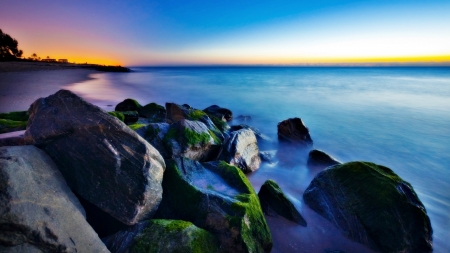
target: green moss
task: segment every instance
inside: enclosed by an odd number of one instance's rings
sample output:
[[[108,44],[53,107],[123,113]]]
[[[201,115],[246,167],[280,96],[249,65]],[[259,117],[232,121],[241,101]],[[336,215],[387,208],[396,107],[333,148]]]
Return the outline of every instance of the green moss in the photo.
[[[113,112],[109,112],[107,113],[117,118],[121,121],[124,122],[125,117],[124,114],[120,113],[122,112],[115,111],[111,111]]]
[[[208,133],[198,133],[195,131],[188,128],[184,128],[184,137],[187,144],[191,145],[195,145],[199,144],[203,145],[208,143],[210,141],[211,137]]]
[[[193,120],[196,121],[201,119],[203,117],[208,115],[204,112],[200,110],[192,110],[187,116],[187,117],[189,120]]]
[[[216,127],[222,132],[226,131],[229,128],[227,123],[225,122],[221,119],[219,119],[219,118],[212,115],[208,115]]]
[[[216,144],[221,144],[222,142],[216,135],[215,133],[210,130],[208,130],[208,131],[210,135],[213,139]]]
[[[149,125],[145,134],[146,139],[152,140],[159,134],[160,130],[159,128],[155,128],[151,125]]]
[[[232,186],[238,190],[240,192],[248,194],[256,194],[251,184],[248,180],[244,173],[238,168],[229,164],[224,161],[220,161],[217,167],[218,171],[216,171],[224,180],[226,183]]]
[[[145,127],[146,125],[147,124],[143,124],[135,123],[137,124],[128,125],[132,130],[136,131],[138,129],[142,127]]]
[[[17,111],[13,112],[5,113],[0,113],[0,119],[6,119],[14,121],[28,121],[29,117],[29,115],[28,111]]]
[[[169,148],[171,148],[171,141],[175,139],[177,135],[177,130],[175,128],[171,127],[165,135],[163,139],[163,143]]]
[[[127,101],[127,103],[130,103],[134,105],[136,109],[140,109],[142,106],[138,101],[134,99],[128,98],[129,99],[125,99],[124,102]]]
[[[25,130],[27,125],[27,121],[16,121],[5,119],[0,119],[0,133],[4,133],[22,130]]]

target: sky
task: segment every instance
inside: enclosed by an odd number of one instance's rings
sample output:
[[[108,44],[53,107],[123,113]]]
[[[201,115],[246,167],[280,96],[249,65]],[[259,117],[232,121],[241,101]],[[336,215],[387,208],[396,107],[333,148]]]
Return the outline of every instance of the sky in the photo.
[[[383,0],[373,1],[280,1],[253,0],[242,1],[206,0],[178,1],[166,0],[162,1],[50,0],[0,0],[0,29],[17,40],[26,58],[35,53],[42,58],[65,58],[72,62],[131,66],[184,65],[390,65],[403,64],[450,65],[450,1]]]

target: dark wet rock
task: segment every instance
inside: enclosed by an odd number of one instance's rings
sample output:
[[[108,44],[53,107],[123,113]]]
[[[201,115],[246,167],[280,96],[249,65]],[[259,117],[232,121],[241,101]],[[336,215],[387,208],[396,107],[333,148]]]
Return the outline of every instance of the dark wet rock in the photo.
[[[211,115],[217,118],[222,119],[226,121],[228,121],[232,120],[233,117],[232,112],[231,110],[224,108],[221,107],[216,105],[212,105],[203,110],[205,112],[209,115],[211,116]]]
[[[72,190],[125,224],[131,225],[153,216],[161,200],[162,194],[161,184],[165,163],[159,152],[122,122],[67,90],[61,90],[49,97],[36,100],[29,109],[30,114],[29,125],[25,134],[25,138],[41,148],[55,161]]]
[[[164,142],[164,138],[167,133],[168,133],[170,126],[168,123],[151,123],[135,130],[138,134],[151,144],[151,145],[157,149],[164,158],[170,158],[171,153],[167,148],[165,143]]]
[[[84,210],[65,182],[57,167],[46,153],[33,146],[22,146],[18,147],[0,147],[0,252],[109,252],[94,231],[85,220]]]
[[[219,155],[221,141],[208,129],[206,125],[199,121],[192,121],[183,119],[172,124],[163,139],[163,141],[172,157],[180,157],[180,156],[199,161],[208,161],[213,160]]]
[[[170,124],[174,123],[183,119],[187,119],[189,114],[190,114],[190,107],[188,108],[184,106],[173,103],[166,103],[166,122]]]
[[[122,113],[124,116],[124,122],[127,124],[131,124],[137,122],[139,118],[139,115],[137,111],[123,111]]]
[[[271,164],[272,164],[276,162],[276,150],[273,150],[269,151],[260,151],[259,154],[260,157],[262,162],[267,162]]]
[[[259,150],[256,138],[252,130],[246,129],[242,129],[230,133],[230,136],[224,144],[220,159],[225,161],[230,164],[238,167],[245,173],[253,172],[258,169],[261,163],[261,159],[259,155]]]
[[[313,142],[310,136],[308,128],[304,125],[303,121],[299,118],[291,118],[278,123],[277,129],[278,127],[278,139],[283,142],[286,142],[295,144],[299,144],[306,147],[312,146]]]
[[[254,127],[244,124],[238,124],[240,125],[235,125],[231,126],[229,130],[230,132],[237,131],[243,129],[250,129],[255,135],[258,141],[265,142],[263,141],[270,142],[271,142],[271,139],[267,136],[263,134],[260,130]]]
[[[178,220],[169,220],[156,219],[139,223],[132,227],[126,231],[122,231],[110,237],[104,239],[105,245],[113,252],[119,253],[132,252],[141,253],[154,252],[165,253],[180,252],[187,253],[212,252],[220,252],[217,238],[207,231],[197,227],[190,222]]]
[[[283,192],[282,190],[276,182],[272,180],[268,180],[262,185],[258,194],[263,212],[268,215],[272,216],[272,214],[279,215],[289,220],[299,224],[303,226],[307,226],[307,223],[292,203]]]
[[[365,162],[351,162],[346,164],[332,166],[321,172],[315,177],[304,193],[304,201],[314,210],[334,224],[349,238],[373,249],[383,252],[432,252],[432,228],[424,206],[418,198],[411,185],[403,180],[387,167]]]
[[[130,98],[128,98],[116,105],[115,110],[116,111],[126,112],[127,111],[139,111],[142,106],[135,100]]]
[[[329,166],[335,165],[337,164],[341,164],[341,163],[326,153],[320,150],[312,150],[309,152],[307,164],[311,167],[323,169]]]
[[[150,103],[140,108],[138,112],[139,112],[139,116],[142,117],[149,119],[151,123],[160,123],[165,122],[166,113],[166,109],[162,106],[155,103]]]
[[[170,161],[165,172],[163,184],[164,192],[163,200],[157,214],[158,218],[183,220],[192,222],[198,227],[202,228],[212,233],[219,239],[222,249],[227,252],[270,252],[272,245],[272,241],[269,229],[261,209],[258,198],[248,180],[241,170],[222,161],[202,163],[183,158]]]

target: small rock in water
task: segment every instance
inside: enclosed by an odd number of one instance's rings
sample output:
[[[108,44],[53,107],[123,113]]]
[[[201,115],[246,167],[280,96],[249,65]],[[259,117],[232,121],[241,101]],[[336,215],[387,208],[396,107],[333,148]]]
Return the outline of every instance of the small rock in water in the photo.
[[[220,119],[224,119],[226,121],[231,121],[233,117],[231,110],[224,108],[221,107],[216,105],[212,105],[203,110],[203,111],[209,115],[215,116],[216,117]]]
[[[283,142],[287,142],[295,144],[299,144],[307,147],[312,146],[313,142],[310,136],[308,128],[304,125],[303,121],[299,118],[291,118],[278,123],[277,129],[278,127],[278,139]]]
[[[330,166],[338,164],[342,164],[341,163],[323,151],[314,149],[309,152],[308,159],[308,166],[316,168],[323,169]]]
[[[261,159],[259,155],[259,150],[257,142],[255,135],[252,130],[248,129],[243,129],[229,133],[231,134],[228,139],[224,144],[222,152],[220,159],[225,161],[230,164],[238,167],[245,173],[253,172],[258,169],[261,163]]]

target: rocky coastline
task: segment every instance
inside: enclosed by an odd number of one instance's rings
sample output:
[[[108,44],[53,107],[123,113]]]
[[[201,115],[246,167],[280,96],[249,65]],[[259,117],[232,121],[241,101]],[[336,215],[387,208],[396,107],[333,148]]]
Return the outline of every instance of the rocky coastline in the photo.
[[[133,99],[127,99],[115,106],[115,111],[107,113],[67,90],[60,90],[54,94],[37,100],[25,111],[0,114],[0,129],[2,133],[25,130],[25,135],[0,139],[0,251],[7,252],[271,252],[273,242],[265,216],[278,217],[289,220],[295,226],[308,226],[309,221],[305,220],[275,181],[268,180],[257,194],[244,174],[254,172],[265,162],[295,163],[302,162],[321,171],[312,181],[303,196],[305,203],[316,212],[334,224],[348,238],[364,245],[377,252],[432,252],[432,229],[425,208],[410,185],[388,168],[368,162],[351,162],[343,164],[324,152],[315,149],[308,129],[300,118],[286,119],[278,124],[278,151],[272,156],[259,149],[258,142],[268,141],[263,132],[248,125],[228,125],[233,116],[230,110],[216,105],[200,110],[187,105],[168,103],[163,106],[152,103],[143,106]]]

